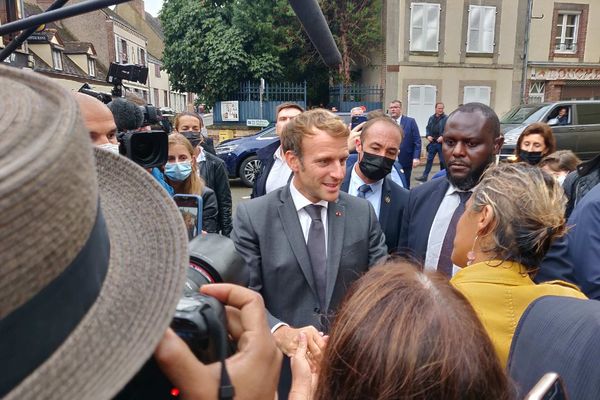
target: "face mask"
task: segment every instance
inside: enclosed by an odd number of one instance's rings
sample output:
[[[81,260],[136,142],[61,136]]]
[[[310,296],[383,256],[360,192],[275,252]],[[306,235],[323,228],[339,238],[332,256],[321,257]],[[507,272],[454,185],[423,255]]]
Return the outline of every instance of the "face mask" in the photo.
[[[192,147],[196,147],[202,141],[202,137],[200,132],[190,131],[182,131],[184,132],[180,132],[191,143]]]
[[[111,152],[118,155],[119,153],[119,144],[107,143],[106,144],[98,145],[97,147]]]
[[[366,178],[374,181],[378,181],[382,179],[391,172],[395,161],[396,160],[385,157],[368,153],[367,152],[363,152],[362,160],[359,163],[359,168]]]
[[[556,178],[559,184],[562,186],[566,178],[566,175],[561,175],[563,176],[560,176]]]
[[[536,165],[540,162],[543,157],[542,156],[542,152],[530,152],[523,150],[521,150],[519,154],[521,159],[525,161],[531,165]]]
[[[165,175],[171,180],[179,182],[183,181],[189,177],[192,171],[191,161],[184,161],[186,162],[174,163],[167,163],[165,167]]]

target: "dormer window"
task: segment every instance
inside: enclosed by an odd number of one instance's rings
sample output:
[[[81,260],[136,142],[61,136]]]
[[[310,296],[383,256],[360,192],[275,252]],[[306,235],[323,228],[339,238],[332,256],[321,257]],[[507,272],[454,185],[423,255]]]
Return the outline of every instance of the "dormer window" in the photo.
[[[56,70],[62,71],[63,69],[62,58],[61,53],[60,51],[56,49],[52,49],[52,53],[53,67]]]
[[[96,73],[95,68],[95,60],[92,58],[88,58],[88,68],[89,76],[94,77],[95,77]]]

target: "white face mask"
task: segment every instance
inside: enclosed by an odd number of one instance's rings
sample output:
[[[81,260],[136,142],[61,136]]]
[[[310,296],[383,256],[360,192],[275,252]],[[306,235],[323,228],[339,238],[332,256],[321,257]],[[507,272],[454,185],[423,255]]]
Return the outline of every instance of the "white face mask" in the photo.
[[[119,153],[119,146],[118,144],[108,143],[104,143],[106,144],[98,145],[97,147],[111,152],[118,155]]]
[[[561,176],[560,176],[556,178],[559,184],[562,186],[565,180],[567,175],[563,175]]]

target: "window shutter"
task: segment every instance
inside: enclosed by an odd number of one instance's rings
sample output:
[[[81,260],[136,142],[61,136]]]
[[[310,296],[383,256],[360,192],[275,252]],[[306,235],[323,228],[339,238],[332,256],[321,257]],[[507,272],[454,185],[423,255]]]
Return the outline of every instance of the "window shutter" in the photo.
[[[495,27],[496,7],[484,7],[482,15],[483,16],[481,30],[482,43],[482,47],[481,51],[488,53],[493,53],[494,49],[494,39]]]
[[[413,51],[424,50],[424,27],[425,21],[424,14],[425,8],[423,4],[412,4],[411,9],[411,18],[410,41],[410,50]]]
[[[439,32],[440,4],[416,3],[411,4],[410,51],[438,51]]]
[[[468,27],[467,50],[469,52],[476,52],[480,51],[479,49],[480,37],[480,23],[481,15],[480,8],[475,6],[469,6]]]

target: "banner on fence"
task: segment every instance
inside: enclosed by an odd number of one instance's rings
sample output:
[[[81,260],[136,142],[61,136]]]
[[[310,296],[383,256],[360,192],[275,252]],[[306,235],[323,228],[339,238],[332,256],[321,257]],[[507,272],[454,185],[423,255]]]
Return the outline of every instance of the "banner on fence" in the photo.
[[[228,121],[235,122],[239,121],[239,101],[221,101],[221,115],[222,121]]]

